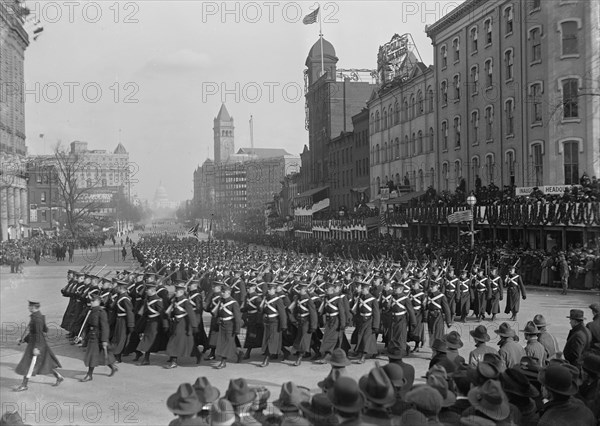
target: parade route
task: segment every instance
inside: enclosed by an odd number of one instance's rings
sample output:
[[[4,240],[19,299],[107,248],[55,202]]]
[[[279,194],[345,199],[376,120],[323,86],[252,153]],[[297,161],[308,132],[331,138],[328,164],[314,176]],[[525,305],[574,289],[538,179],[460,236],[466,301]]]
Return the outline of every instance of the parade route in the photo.
[[[125,357],[116,375],[108,378],[109,367],[99,367],[92,383],[79,383],[85,374],[82,348],[69,344],[65,331],[58,328],[69,299],[61,296],[60,290],[66,283],[67,269],[78,270],[90,262],[96,261],[99,267],[107,265],[103,272],[135,268],[130,256],[122,263],[119,245],[104,248],[97,252],[77,250],[73,264],[43,258],[37,267],[32,260],[25,263],[24,274],[11,274],[8,267],[2,266],[0,284],[1,300],[0,304],[2,327],[0,338],[0,397],[3,412],[18,409],[27,424],[168,424],[173,418],[165,405],[167,397],[175,391],[180,383],[187,382],[193,383],[198,376],[205,376],[224,394],[230,379],[245,377],[250,386],[266,386],[271,392],[270,402],[278,398],[281,384],[289,380],[318,392],[317,382],[325,378],[330,369],[329,365],[315,364],[307,360],[298,367],[293,367],[293,360],[271,362],[267,368],[259,368],[262,358],[259,349],[253,349],[251,360],[244,360],[242,364],[230,363],[224,371],[212,368],[218,361],[204,361],[198,366],[193,358],[182,359],[178,368],[171,370],[163,369],[168,356],[163,353],[151,356],[151,366],[138,366],[133,363],[133,356]],[[66,378],[59,388],[51,387],[55,380],[51,375],[33,377],[26,392],[16,393],[12,390],[20,384],[22,378],[13,371],[20,359],[25,346],[16,345],[28,321],[27,300],[39,301],[49,329],[47,339],[62,364],[61,372]],[[513,329],[518,330],[537,313],[542,313],[550,324],[549,330],[557,339],[562,350],[569,330],[568,314],[570,309],[583,309],[589,321],[591,313],[588,309],[589,304],[598,299],[598,292],[571,292],[566,296],[560,296],[558,290],[528,289],[527,299],[522,301],[517,323],[512,323]],[[455,322],[451,330],[459,331],[464,345],[459,352],[466,360],[474,345],[468,333],[481,323],[469,319],[465,324]],[[405,359],[416,368],[416,382],[422,381],[432,354],[426,342],[425,348]],[[371,369],[377,360],[369,360],[364,364],[353,364],[347,368],[351,376],[357,379]],[[483,321],[492,339],[490,343],[494,347],[498,340],[493,330],[508,318],[509,314],[500,313],[495,322]],[[387,363],[387,358],[381,354],[378,362]],[[205,312],[205,326],[210,323]],[[349,338],[353,329],[346,329]],[[241,332],[242,345],[245,330]],[[384,346],[379,342],[380,352]],[[275,410],[270,404],[269,410]]]

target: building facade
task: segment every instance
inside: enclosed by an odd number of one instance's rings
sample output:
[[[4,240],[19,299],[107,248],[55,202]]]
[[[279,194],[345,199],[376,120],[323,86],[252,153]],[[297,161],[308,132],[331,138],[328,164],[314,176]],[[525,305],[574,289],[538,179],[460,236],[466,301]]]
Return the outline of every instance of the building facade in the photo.
[[[353,157],[355,164],[353,170],[354,175],[351,201],[353,206],[370,201],[370,149],[369,118],[369,110],[365,106],[362,111],[352,117],[353,131]]]
[[[58,173],[54,165],[48,165],[43,163],[29,162],[27,165],[28,179],[28,197],[29,203],[27,212],[30,226],[34,229],[39,228],[46,230],[54,229],[58,225],[64,211],[60,196],[58,181]]]
[[[341,134],[330,141],[328,146],[329,154],[329,193],[331,200],[330,208],[334,211],[338,211],[342,208],[352,209],[352,202],[351,191],[354,185],[353,136],[353,132],[342,132]]]
[[[27,151],[25,140],[25,110],[23,90],[24,86],[24,53],[29,44],[29,37],[23,26],[26,8],[19,2],[12,0],[0,0],[0,167],[2,175],[0,177],[0,240],[20,238],[26,234],[23,225],[27,225],[28,217],[27,183],[25,158]]]
[[[230,116],[224,103],[222,105],[218,114],[213,120],[214,124],[213,130],[214,132],[214,145],[215,163],[218,164],[228,162],[230,156],[234,154],[235,147],[234,142],[234,122],[233,117]]]
[[[436,91],[436,152],[440,173],[437,180],[439,188],[453,190],[464,177],[467,191],[474,190],[477,184],[518,187],[578,184],[581,174],[600,176],[600,89],[600,40],[598,36],[599,6],[597,2],[557,1],[553,2],[500,0],[494,1],[468,0],[426,29],[434,47]]]

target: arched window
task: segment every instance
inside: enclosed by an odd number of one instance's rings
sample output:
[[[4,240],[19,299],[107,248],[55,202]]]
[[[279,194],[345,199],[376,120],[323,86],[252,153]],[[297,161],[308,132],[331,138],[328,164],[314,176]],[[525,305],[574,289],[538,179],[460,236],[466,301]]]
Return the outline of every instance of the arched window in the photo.
[[[441,124],[441,128],[442,136],[441,134],[442,140],[442,149],[447,151],[448,147],[448,123],[445,119]]]
[[[416,135],[413,131],[412,135],[411,144],[411,155],[413,155],[413,157],[416,153]]]
[[[515,155],[515,151],[511,149],[506,151],[505,157],[505,161],[507,165],[509,181],[509,185],[513,186],[515,184],[516,178],[515,173],[516,175],[516,168],[515,166],[516,162]]]
[[[477,178],[479,178],[479,176],[480,170],[479,172],[480,165],[479,156],[473,156],[471,160],[471,164],[472,172],[471,174],[473,179],[473,186],[477,188]]]
[[[459,185],[462,177],[462,164],[460,160],[456,160],[454,163],[454,176],[455,182],[458,186]]]
[[[400,141],[398,137],[396,137],[395,140],[395,156],[394,154],[395,159],[399,159],[400,157]]]
[[[384,109],[383,114],[383,130],[384,130],[388,128],[388,113],[386,109]]]
[[[449,184],[448,167],[448,163],[446,162],[445,161],[442,165],[442,169],[443,189],[446,191],[450,190],[449,189]]]
[[[512,98],[505,100],[505,108],[506,130],[506,134],[509,135],[513,135],[514,133],[514,100]]]
[[[421,130],[418,131],[417,140],[417,154],[421,154],[423,151],[423,134]]]
[[[461,75],[457,74],[453,76],[454,95],[454,99],[456,100],[460,100],[460,76]]]
[[[405,135],[405,141],[403,149],[403,158],[407,158],[409,154],[409,140],[408,135]]]
[[[418,173],[418,186],[419,184],[418,190],[422,190],[421,191],[425,189],[424,176],[423,171],[421,168]]]
[[[492,107],[491,105],[486,107],[485,112],[486,136],[486,140],[493,140],[493,105]]]
[[[403,105],[404,105],[403,110],[404,110],[403,113],[404,121],[407,121],[409,118],[409,109],[408,102],[405,98]]]
[[[454,119],[454,123],[455,141],[455,147],[460,148],[461,146],[461,121],[460,116],[456,116]]]
[[[441,87],[442,105],[446,105],[448,100],[447,88],[447,84],[446,80],[445,80],[441,82]]]
[[[494,183],[495,170],[494,153],[490,153],[486,155],[486,176],[488,184]]]
[[[433,152],[434,148],[434,131],[432,127],[430,127],[429,132],[429,143],[428,150],[429,152]]]
[[[478,110],[475,110],[471,112],[471,122],[473,138],[473,143],[478,145],[479,141],[479,114]]]
[[[430,178],[430,186],[433,187],[434,187],[435,183],[435,169],[432,167],[430,170],[429,176]]]
[[[442,45],[440,50],[441,58],[441,62],[442,68],[445,68],[447,65],[447,47],[446,45]]]
[[[393,123],[393,115],[394,113],[392,105],[390,105],[388,109],[389,111],[389,118],[388,116],[389,122],[388,120],[389,127],[391,127],[395,124],[397,124],[398,123]]]
[[[433,91],[431,87],[429,87],[428,91],[428,95],[429,105],[428,112],[433,112],[434,110],[434,105],[435,103]]]
[[[419,90],[417,94],[418,110],[418,114],[423,114],[424,110],[424,108],[423,95],[421,90]]]
[[[394,108],[394,123],[395,125],[399,123],[400,111],[399,105],[397,101],[395,101]]]
[[[409,119],[416,117],[415,103],[415,99],[414,95],[411,95],[410,102],[410,115]]]
[[[532,169],[534,177],[534,184],[537,186],[543,186],[543,143],[535,143],[531,145]]]
[[[375,116],[375,132],[379,132],[380,130],[380,115],[379,111],[376,111]]]
[[[380,147],[378,143],[376,146],[376,164],[379,164],[380,162]]]
[[[471,48],[472,52],[476,52],[478,49],[477,38],[478,40],[478,28],[477,26],[470,28]]]
[[[385,164],[388,160],[388,144],[386,141],[384,144],[383,161]]]

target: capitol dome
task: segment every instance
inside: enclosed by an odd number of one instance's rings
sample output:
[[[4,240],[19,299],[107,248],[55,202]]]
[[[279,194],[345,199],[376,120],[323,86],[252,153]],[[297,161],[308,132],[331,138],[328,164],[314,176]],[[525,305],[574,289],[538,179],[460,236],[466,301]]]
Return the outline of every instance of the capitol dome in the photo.
[[[158,203],[163,202],[167,202],[168,200],[168,195],[166,189],[162,186],[162,182],[157,188],[155,192],[154,200]]]

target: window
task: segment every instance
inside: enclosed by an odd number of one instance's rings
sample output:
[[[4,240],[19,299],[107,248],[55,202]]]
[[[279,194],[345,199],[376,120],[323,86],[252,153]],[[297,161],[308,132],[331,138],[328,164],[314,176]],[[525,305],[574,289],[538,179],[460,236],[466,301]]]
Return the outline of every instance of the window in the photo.
[[[379,164],[380,162],[380,149],[379,144],[377,144],[375,149],[376,153],[376,164]]]
[[[472,131],[473,135],[473,140],[475,144],[478,143],[479,122],[479,114],[478,110],[474,110],[476,111],[472,111],[471,116]]]
[[[457,74],[453,77],[454,93],[455,100],[460,100],[460,76],[461,75]]]
[[[492,21],[491,19],[487,19],[484,23],[484,25],[486,36],[486,45],[490,45],[492,42]]]
[[[408,118],[409,111],[408,102],[405,98],[404,103],[404,109],[403,113],[404,117],[404,120],[407,121],[409,117]]]
[[[373,113],[371,113],[370,128],[370,133],[373,134],[374,132],[374,128],[375,118]]]
[[[512,150],[510,150],[506,152],[506,160],[508,171],[509,181],[509,185],[514,187],[515,183],[515,152]]]
[[[444,190],[447,191],[449,190],[448,167],[448,163],[446,162],[444,162],[442,166],[442,174],[444,182],[443,184],[444,186]]]
[[[435,103],[433,91],[430,86],[430,88],[428,90],[428,95],[429,107],[428,111],[431,112],[435,111],[434,110],[434,103]]]
[[[561,25],[562,41],[562,55],[575,55],[579,54],[578,41],[578,21],[568,21],[560,24]]]
[[[417,154],[421,154],[423,151],[423,134],[421,130],[418,131],[417,140]]]
[[[511,7],[507,7],[504,11],[505,25],[505,30],[507,36],[513,32],[513,8]]]
[[[488,184],[494,182],[494,170],[495,166],[494,159],[494,155],[492,154],[487,154],[486,157],[486,176]]]
[[[447,87],[447,83],[444,79],[441,84],[442,101],[442,105],[446,105],[448,100]]]
[[[405,135],[405,138],[403,150],[403,157],[406,158],[408,157],[409,153],[408,154],[409,146],[409,142],[408,135]]]
[[[379,111],[376,111],[375,116],[375,132],[379,132],[380,130],[380,116]]]
[[[460,148],[461,144],[461,127],[460,116],[458,116],[454,118],[455,141],[455,147]]]
[[[541,28],[537,27],[530,30],[531,55],[531,61],[536,62],[541,61],[542,57],[541,56]]]
[[[423,114],[424,110],[424,106],[423,95],[421,91],[419,89],[417,96],[418,108],[418,112],[419,114]]]
[[[534,182],[536,186],[543,186],[543,146],[540,142],[532,145],[532,162]]]
[[[442,68],[448,67],[447,66],[447,47],[446,45],[442,45],[441,48],[441,60]]]
[[[408,118],[412,118],[416,117],[416,110],[415,99],[414,95],[411,95],[410,102],[410,117]]]
[[[434,132],[433,128],[430,128],[429,131],[429,147],[428,151],[431,152],[434,150]]]
[[[509,135],[514,135],[514,100],[510,99],[505,102],[505,106],[506,128],[506,134]]]
[[[471,94],[474,95],[478,93],[478,82],[479,78],[478,67],[476,64],[475,66],[471,67]]]
[[[393,115],[394,114],[392,105],[390,105],[388,109],[389,109],[389,119],[388,124],[390,128],[393,126]],[[394,124],[398,124],[396,123],[394,123]]]
[[[486,132],[486,141],[487,139],[489,141],[493,139],[493,108],[492,106],[488,106],[485,110]]]
[[[492,59],[489,59],[485,61],[485,65],[486,83],[486,87],[488,88],[492,87],[493,81],[493,70]]]
[[[395,158],[398,159],[400,158],[400,143],[399,138],[396,138],[395,141]]]
[[[454,58],[454,62],[458,62],[460,59],[460,45],[459,38],[455,38],[453,41]]]
[[[421,168],[418,173],[419,190],[424,190],[424,176],[423,171]]]
[[[532,108],[532,122],[533,124],[537,123],[541,123],[542,119],[542,83],[535,83],[530,86],[530,93]]]
[[[47,210],[42,210],[40,211],[41,215],[41,222],[46,222],[47,220]]]
[[[36,172],[36,183],[41,184],[42,182],[42,174],[38,172],[37,174]]]
[[[388,161],[388,145],[386,141],[384,144],[383,161],[384,163]]]
[[[541,6],[541,0],[530,0],[530,12],[534,12],[535,11],[540,10]]]
[[[388,128],[388,115],[387,110],[384,109],[383,116],[383,130],[384,130]]]
[[[433,187],[435,182],[434,180],[435,174],[435,169],[432,167],[430,170],[429,176],[430,178],[430,186]]]
[[[416,153],[416,134],[413,132],[411,140],[411,154],[413,157]]]
[[[43,191],[41,193],[40,199],[41,203],[46,203],[46,193],[47,192]]]
[[[579,184],[579,177],[578,164],[579,160],[578,145],[579,145],[577,141],[568,141],[564,143],[564,165],[565,185],[574,185]]]
[[[471,174],[473,178],[473,186],[477,188],[477,178],[479,178],[479,166],[480,168],[479,162],[479,158],[478,156],[474,156],[471,160],[472,173]]]
[[[563,102],[563,119],[577,118],[579,117],[578,110],[578,89],[579,83],[578,79],[573,78],[569,78],[562,81]]]
[[[506,80],[512,80],[514,75],[513,72],[514,67],[513,64],[513,59],[514,55],[512,49],[508,49],[510,50],[505,51],[505,70]]]
[[[470,31],[471,46],[472,52],[476,52],[478,49],[478,44],[477,40],[478,36],[478,27],[472,27]]]
[[[462,167],[461,162],[460,160],[456,160],[454,164],[455,180],[455,181],[458,185],[462,177]]]
[[[448,126],[447,121],[442,121],[441,127],[442,135],[442,146],[443,150],[447,150],[448,146]]]
[[[400,111],[398,102],[396,101],[394,105],[394,123],[396,126],[399,122],[399,117]]]

